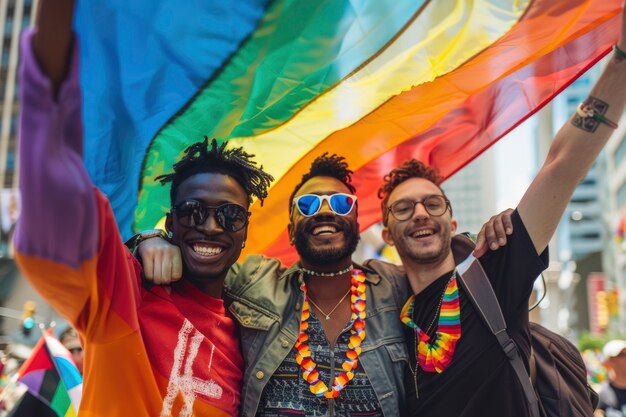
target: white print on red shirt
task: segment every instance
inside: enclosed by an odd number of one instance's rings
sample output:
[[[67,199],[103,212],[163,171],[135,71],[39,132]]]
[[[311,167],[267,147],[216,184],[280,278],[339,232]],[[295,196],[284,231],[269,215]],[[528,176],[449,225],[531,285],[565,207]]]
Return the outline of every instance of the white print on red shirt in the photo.
[[[178,341],[174,353],[174,359],[167,390],[167,394],[164,400],[160,417],[167,417],[171,415],[173,404],[178,392],[182,394],[184,405],[179,414],[180,417],[191,417],[193,413],[193,405],[196,398],[196,394],[201,394],[211,398],[220,399],[223,393],[223,388],[211,379],[207,380],[202,380],[193,376],[192,371],[192,367],[198,352],[201,343],[205,336],[201,335],[186,318],[178,334]],[[210,372],[215,344],[211,349],[211,356],[208,368],[209,373]],[[193,329],[193,335],[190,342],[190,335]]]

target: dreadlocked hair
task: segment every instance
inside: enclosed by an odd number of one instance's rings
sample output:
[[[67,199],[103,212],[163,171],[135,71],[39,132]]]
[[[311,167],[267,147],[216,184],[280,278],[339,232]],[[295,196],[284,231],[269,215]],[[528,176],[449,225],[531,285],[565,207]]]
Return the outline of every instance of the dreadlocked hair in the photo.
[[[411,159],[390,171],[383,179],[383,184],[378,191],[378,197],[383,200],[381,205],[383,216],[383,224],[386,225],[389,213],[387,207],[389,197],[395,188],[405,181],[412,178],[420,178],[425,179],[433,183],[439,188],[443,178],[439,173],[437,169],[426,165],[422,162],[415,159]]]
[[[230,176],[240,184],[248,196],[248,203],[252,203],[252,196],[257,197],[262,204],[268,193],[269,184],[275,179],[263,170],[263,166],[257,167],[256,162],[251,159],[254,155],[246,153],[241,147],[226,149],[226,141],[219,146],[216,139],[212,139],[209,147],[209,139],[205,135],[204,140],[193,144],[184,150],[184,156],[172,166],[174,172],[154,178],[163,185],[172,182],[170,193],[171,203],[174,203],[179,186],[191,176],[202,173],[217,173]]]
[[[328,155],[328,152],[326,152],[315,159],[311,165],[310,171],[303,175],[301,180],[292,193],[289,202],[289,209],[291,213],[293,199],[298,190],[309,180],[314,177],[325,176],[335,178],[342,182],[353,194],[356,192],[356,188],[351,184],[351,174],[354,172],[348,168],[348,164],[345,160],[345,157],[336,154]]]

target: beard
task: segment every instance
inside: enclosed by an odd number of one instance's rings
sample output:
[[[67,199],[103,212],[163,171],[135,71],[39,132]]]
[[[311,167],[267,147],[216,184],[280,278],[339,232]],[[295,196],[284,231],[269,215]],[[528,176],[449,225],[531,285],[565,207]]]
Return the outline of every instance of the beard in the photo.
[[[344,235],[344,243],[339,247],[327,245],[321,247],[312,243],[309,237],[305,223],[301,222],[296,226],[295,233],[295,247],[301,259],[303,259],[312,264],[317,264],[336,263],[352,255],[356,250],[360,237],[358,230],[358,223],[353,224],[339,219],[338,223],[341,231]],[[308,230],[312,230],[311,226]]]
[[[394,239],[396,248],[398,253],[401,257],[405,257],[417,264],[433,264],[444,260],[448,255],[451,250],[451,238],[450,227],[446,225],[442,229],[438,234],[440,238],[438,244],[434,247],[426,249],[414,244],[410,239],[403,235]]]
[[[424,251],[420,249],[411,247],[404,241],[396,243],[396,247],[399,254],[407,257],[418,264],[432,264],[438,261],[445,259],[450,250],[451,245],[450,241],[443,241],[439,248],[434,250]]]

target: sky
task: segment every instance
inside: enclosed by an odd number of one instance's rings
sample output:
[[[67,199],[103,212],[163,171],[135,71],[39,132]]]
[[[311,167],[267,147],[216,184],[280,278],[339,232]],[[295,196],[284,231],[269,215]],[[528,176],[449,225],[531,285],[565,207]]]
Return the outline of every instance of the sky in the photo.
[[[536,163],[534,129],[536,125],[535,117],[531,117],[508,135],[503,138],[484,153],[491,152],[495,157],[496,185],[496,206],[497,212],[510,208],[515,208],[529,185],[536,171]]]

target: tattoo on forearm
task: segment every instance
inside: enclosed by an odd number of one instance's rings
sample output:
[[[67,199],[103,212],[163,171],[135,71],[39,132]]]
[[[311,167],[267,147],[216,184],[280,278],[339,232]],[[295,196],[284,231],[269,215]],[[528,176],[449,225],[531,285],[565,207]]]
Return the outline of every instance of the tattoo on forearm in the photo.
[[[583,130],[591,133],[595,132],[598,126],[601,122],[597,120],[593,117],[593,113],[588,116],[582,116],[578,113],[575,113],[572,122],[574,126]],[[605,102],[594,97],[590,96],[583,102],[583,106],[591,109],[595,113],[600,115],[604,115],[610,106]]]

